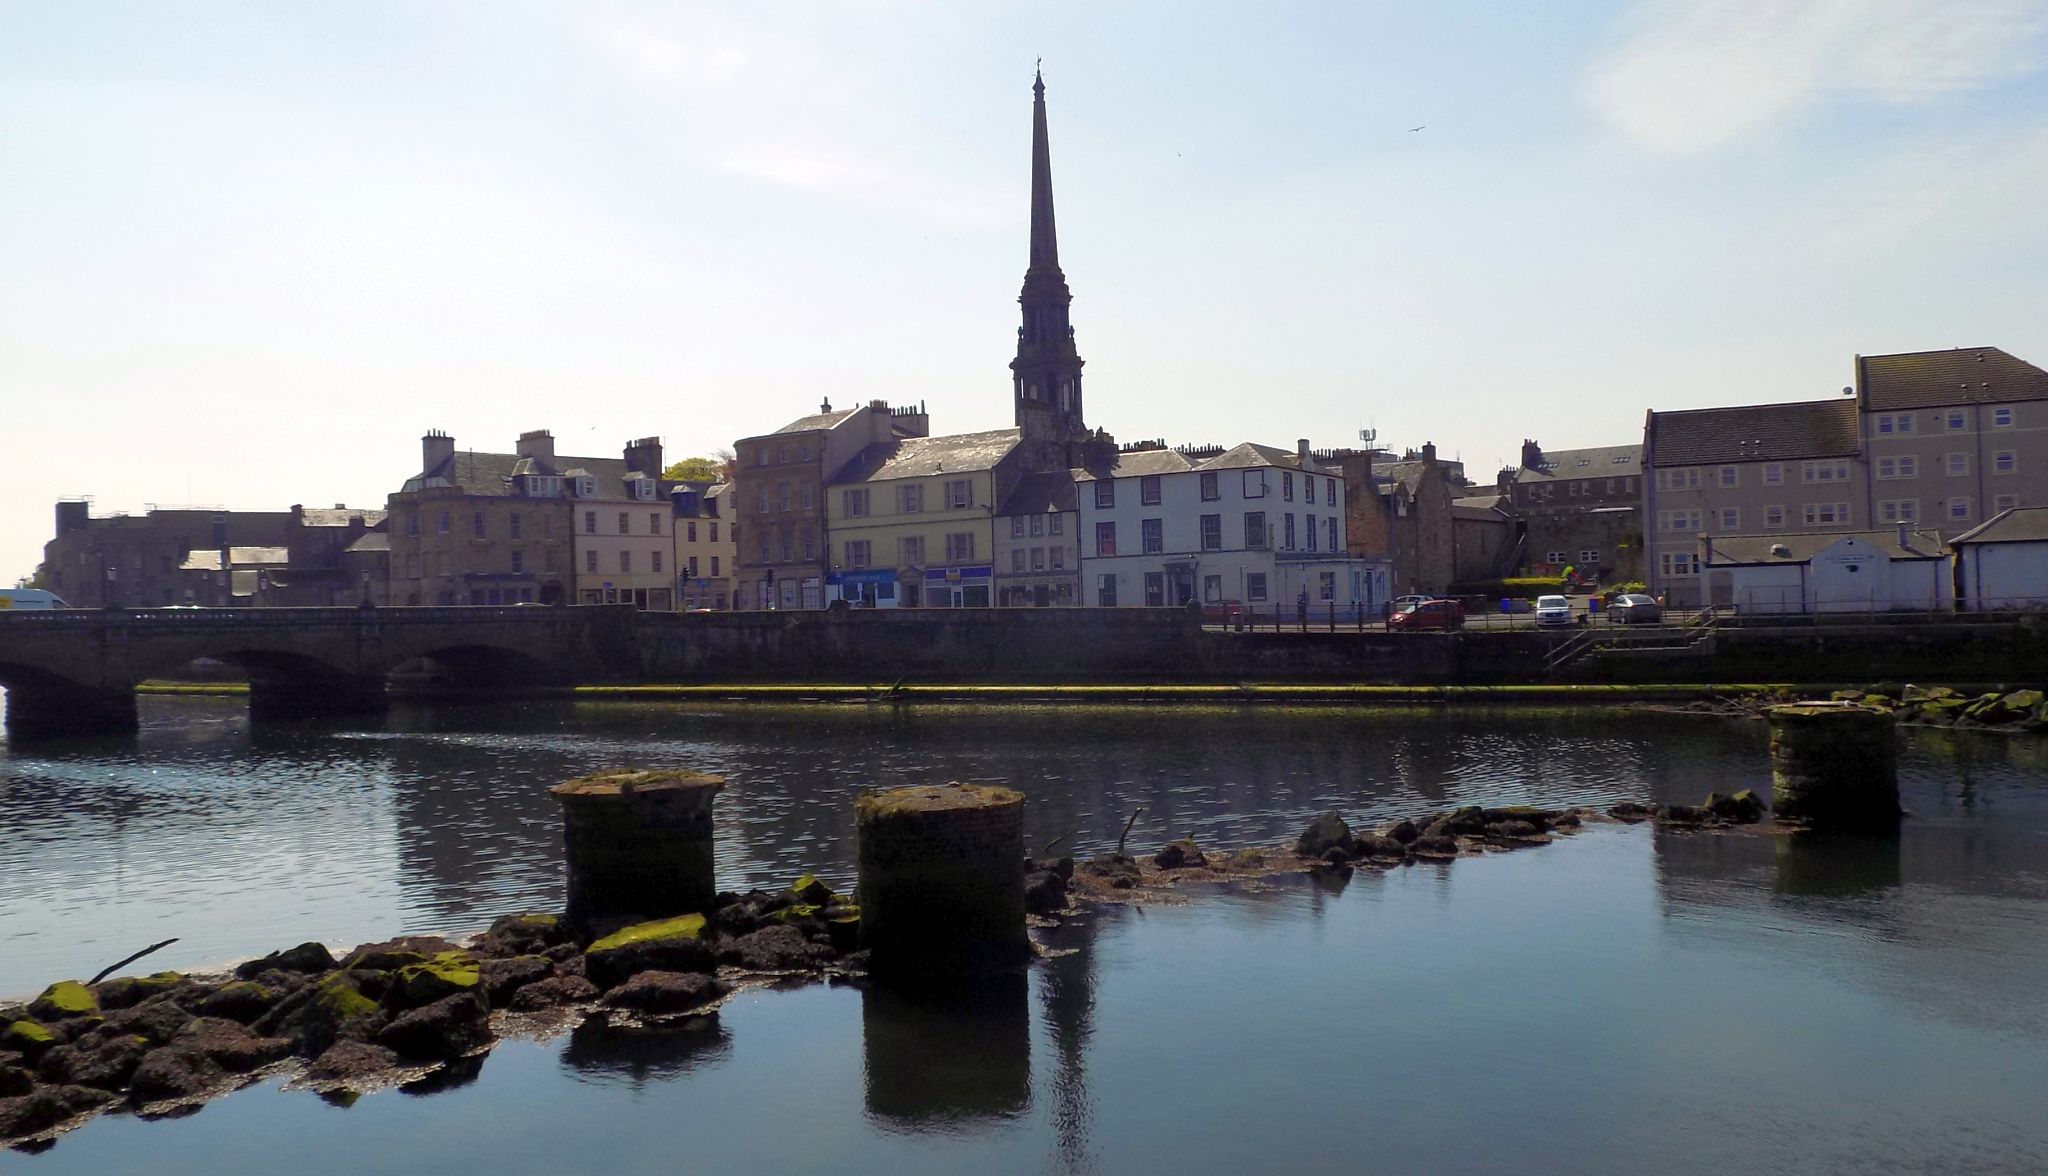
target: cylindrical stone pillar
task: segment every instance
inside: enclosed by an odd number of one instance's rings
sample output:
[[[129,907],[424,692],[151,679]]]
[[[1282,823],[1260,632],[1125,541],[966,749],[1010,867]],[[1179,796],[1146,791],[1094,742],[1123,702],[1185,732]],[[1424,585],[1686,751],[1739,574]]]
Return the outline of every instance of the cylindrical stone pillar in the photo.
[[[1868,826],[1896,823],[1901,813],[1896,778],[1895,719],[1887,712],[1865,707],[1839,704],[1792,704],[1769,708],[1775,813],[1780,816],[1806,820],[1814,826]]]
[[[567,917],[580,927],[602,918],[633,915],[655,918],[712,910],[715,904],[713,802],[724,780],[691,772],[622,770],[596,774],[557,785],[551,791],[562,805],[567,872]]]
[[[870,952],[869,971],[882,976],[959,976],[1000,971],[1020,965],[1031,956],[1025,918],[1021,793],[1002,787],[955,784],[861,792],[856,801],[861,945]]]

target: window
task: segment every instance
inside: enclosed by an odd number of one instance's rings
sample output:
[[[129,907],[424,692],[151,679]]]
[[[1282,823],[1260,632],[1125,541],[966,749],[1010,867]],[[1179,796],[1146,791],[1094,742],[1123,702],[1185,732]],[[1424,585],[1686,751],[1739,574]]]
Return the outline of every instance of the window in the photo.
[[[1262,572],[1255,572],[1246,574],[1246,598],[1248,602],[1262,602],[1268,599],[1267,588],[1267,574]]]
[[[1054,514],[1049,517],[1048,526],[1048,533],[1055,536],[1064,535],[1064,516],[1060,514]]]
[[[1700,472],[1697,468],[1659,469],[1656,474],[1656,485],[1658,490],[1699,490],[1701,483]]]
[[[1145,604],[1149,607],[1159,607],[1165,605],[1164,576],[1162,572],[1145,572],[1143,578]]]
[[[1045,516],[1041,514],[1034,514],[1029,517],[1029,533],[1031,537],[1041,537],[1045,532]]]
[[[659,512],[649,513],[649,534],[654,535],[659,535],[662,533],[661,528],[661,516]]]
[[[1732,465],[1724,465],[1719,468],[1718,475],[1719,485],[1724,488],[1731,488],[1739,485],[1739,468]]]
[[[629,533],[629,512],[620,511],[617,517],[617,534],[624,535]]]
[[[621,550],[619,553],[619,571],[623,574],[631,572],[631,550]]]
[[[1698,509],[1672,511],[1661,511],[1658,515],[1658,529],[1666,531],[1699,532],[1702,528],[1702,512]]]
[[[1265,485],[1264,470],[1246,470],[1243,475],[1243,498],[1260,498],[1265,496]]]
[[[524,572],[524,566],[523,551],[516,549],[509,551],[509,570],[516,575]]]
[[[1099,522],[1096,526],[1095,544],[1097,556],[1112,556],[1116,554],[1116,526],[1114,522]]]
[[[871,540],[850,540],[845,542],[845,565],[850,568],[868,568],[871,563]]]
[[[1202,501],[1217,501],[1220,497],[1218,482],[1218,475],[1214,472],[1204,472],[1199,475],[1199,483],[1200,497]]]
[[[698,538],[697,525],[696,521],[689,521],[686,525],[686,538],[688,542],[696,542]]]
[[[1954,432],[1964,431],[1966,424],[1966,413],[1960,409],[1951,409],[1946,412],[1944,418],[1944,424],[1947,431]]]
[[[1917,477],[1917,457],[1910,455],[1893,457],[1881,457],[1876,460],[1876,477],[1881,480],[1907,479]]]
[[[1054,547],[1049,550],[1050,567],[1054,570],[1063,570],[1065,566],[1064,547]]]
[[[1296,546],[1296,516],[1290,512],[1284,516],[1284,550],[1293,550]]]
[[[711,577],[716,578],[721,576],[721,557],[714,555],[710,557],[710,573]]]
[[[1945,458],[1946,473],[1952,477],[1967,476],[1969,472],[1969,455],[1965,452],[1946,453]]]
[[[1734,507],[1723,507],[1718,510],[1718,521],[1719,529],[1725,533],[1739,531],[1741,524],[1740,518],[1741,514],[1740,508]]]
[[[658,574],[663,572],[663,553],[659,550],[655,550],[651,552],[651,568],[652,572]]]
[[[2008,428],[2014,424],[2014,409],[2010,407],[1997,407],[1992,410],[1992,427],[1997,428]]]
[[[474,511],[472,518],[472,529],[474,537],[479,538],[487,537],[484,511]]]
[[[945,538],[946,554],[948,562],[963,562],[973,560],[975,552],[974,534],[970,532],[947,533]]]
[[[803,534],[802,543],[802,558],[807,561],[817,559],[817,539],[816,532],[807,527]]]
[[[1026,565],[1026,549],[1021,547],[1014,547],[1011,554],[1011,571],[1016,572],[1024,572]]]
[[[2013,474],[2017,471],[2016,451],[1998,451],[1993,454],[1993,475],[2008,475]]]
[[[1766,529],[1782,528],[1785,524],[1785,508],[1781,505],[1770,505],[1763,508],[1763,524]]]
[[[1598,565],[1600,561],[1600,550],[1591,548],[1579,550],[1579,563],[1586,565]]]
[[[766,466],[768,463],[768,452],[765,446],[755,451],[755,464],[758,466]]]
[[[1143,554],[1156,554],[1163,553],[1163,523],[1161,519],[1154,518],[1141,520],[1141,540]]]
[[[842,497],[842,504],[844,515],[850,518],[865,517],[868,513],[868,490],[863,488],[844,490]]]
[[[1203,601],[1219,601],[1223,599],[1222,590],[1223,577],[1219,575],[1205,575],[1203,579]]]
[[[1045,551],[1044,547],[1032,547],[1030,557],[1031,571],[1042,571],[1046,568]]]
[[[1566,563],[1567,556],[1564,550],[1551,550],[1546,552],[1545,563],[1555,566],[1561,566]]]
[[[1997,495],[1994,501],[1994,509],[2001,512],[2016,508],[2018,504],[2018,496],[2013,494]]]
[[[1325,602],[1334,602],[1336,591],[1336,572],[1327,570],[1319,573],[1319,580],[1318,599]]]
[[[776,460],[777,464],[787,464],[788,460],[788,451],[786,446],[781,446],[776,448]]]
[[[405,534],[409,536],[418,536],[420,533],[419,520],[416,512],[408,512],[405,517]]]
[[[1105,509],[1112,508],[1115,503],[1114,480],[1110,479],[1096,480],[1094,487],[1094,498],[1095,506],[1099,509]]]
[[[687,558],[686,573],[689,578],[697,578],[699,575],[699,557],[693,555]]]
[[[913,568],[922,566],[925,558],[923,540],[920,536],[907,536],[899,538],[899,566]]]
[[[1312,515],[1304,517],[1304,523],[1306,546],[1309,551],[1317,551],[1319,546],[1319,532],[1316,518]]]
[[[1326,519],[1327,539],[1327,547],[1329,551],[1334,553],[1342,550],[1342,545],[1339,540],[1338,519],[1334,516]]]
[[[1282,471],[1282,493],[1283,501],[1290,502],[1294,501],[1294,482],[1292,473]]]
[[[517,512],[510,512],[508,516],[508,533],[510,538],[517,539],[522,538],[522,515]]]
[[[811,459],[811,449],[807,443],[803,443],[798,446],[799,462],[808,463]]]
[[[1904,500],[1881,500],[1877,502],[1878,520],[1884,523],[1913,523],[1918,521],[1917,498]]]
[[[1806,504],[1802,509],[1804,526],[1832,526],[1847,525],[1850,519],[1848,503],[1818,503]]]
[[[910,514],[921,513],[923,509],[923,491],[924,487],[920,484],[901,486],[899,495],[901,513]]]
[[[1763,484],[1769,486],[1781,485],[1783,481],[1783,475],[1784,469],[1782,463],[1768,463],[1763,466],[1762,479]]]
[[[1325,480],[1325,495],[1326,505],[1337,506],[1337,484],[1335,478]]]
[[[1911,413],[1881,415],[1877,416],[1877,432],[1882,435],[1911,434],[1915,431],[1915,418]]]
[[[1971,516],[1971,500],[1967,497],[1954,497],[1949,499],[1948,506],[1948,517],[1952,520],[1968,520]]]
[[[584,532],[587,534],[597,534],[597,515],[595,511],[586,511],[584,514]]]
[[[585,563],[587,572],[594,573],[598,571],[598,552],[593,549],[587,551]]]
[[[708,524],[708,541],[715,543],[719,541],[719,525],[717,521],[713,521]]]
[[[804,483],[800,489],[800,508],[808,512],[813,509],[816,501],[814,494],[815,487],[809,483]]]
[[[1011,517],[1011,537],[1018,538],[1025,536],[1025,517],[1020,515]]]
[[[1316,484],[1312,475],[1303,474],[1303,498],[1305,503],[1314,504],[1316,500]]]
[[[1265,549],[1268,545],[1264,512],[1247,512],[1244,516],[1244,526],[1245,544],[1248,549]]]
[[[777,483],[776,492],[776,509],[781,512],[788,512],[791,507],[791,497],[789,484],[785,482]]]
[[[442,534],[448,534],[450,530],[450,516],[449,512],[443,511],[439,513],[437,520],[437,533]]]
[[[1209,514],[1200,516],[1200,543],[1202,551],[1217,551],[1222,549],[1221,514]]]
[[[1116,576],[1109,573],[1105,573],[1098,576],[1098,605],[1105,607],[1116,607],[1118,602]]]
[[[557,551],[551,547],[544,550],[544,572],[553,573],[557,572]]]
[[[947,505],[951,509],[965,509],[973,506],[973,483],[971,479],[949,480],[946,484]]]
[[[1696,553],[1682,552],[1675,553],[1668,552],[1661,554],[1660,563],[1663,576],[1692,576],[1698,574],[1698,557]]]
[[[769,491],[765,486],[759,489],[757,497],[757,513],[767,513],[771,508]]]
[[[1801,463],[1802,482],[1807,483],[1823,483],[1844,481],[1848,480],[1848,462],[1844,460],[1828,460],[1824,461],[1806,461]]]
[[[1159,505],[1161,501],[1160,477],[1156,476],[1145,476],[1140,478],[1141,505]]]

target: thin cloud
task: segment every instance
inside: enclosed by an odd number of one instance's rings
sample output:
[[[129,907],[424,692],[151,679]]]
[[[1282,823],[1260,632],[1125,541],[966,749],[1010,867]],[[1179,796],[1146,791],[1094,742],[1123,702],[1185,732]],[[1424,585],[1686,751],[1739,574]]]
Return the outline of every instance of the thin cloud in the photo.
[[[1015,195],[953,183],[905,169],[878,167],[817,152],[797,150],[756,151],[719,160],[720,169],[732,174],[830,198],[852,200],[910,216],[962,228],[1000,227],[1018,220]]]
[[[1708,150],[1774,126],[1816,103],[1842,96],[1900,103],[1925,101],[1947,94],[1977,89],[2032,72],[2043,64],[2048,0],[1708,0],[1704,4],[1657,0],[1638,13],[1625,40],[1592,69],[1588,83],[1588,98],[1601,118],[1644,146],[1673,153]]]

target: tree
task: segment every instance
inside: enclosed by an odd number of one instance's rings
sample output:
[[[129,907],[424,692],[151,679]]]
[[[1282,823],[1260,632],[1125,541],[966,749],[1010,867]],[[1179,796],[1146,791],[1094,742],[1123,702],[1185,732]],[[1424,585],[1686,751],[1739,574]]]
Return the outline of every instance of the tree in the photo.
[[[717,481],[725,477],[725,463],[715,456],[696,456],[682,459],[670,465],[663,472],[663,478],[671,480],[694,481]]]

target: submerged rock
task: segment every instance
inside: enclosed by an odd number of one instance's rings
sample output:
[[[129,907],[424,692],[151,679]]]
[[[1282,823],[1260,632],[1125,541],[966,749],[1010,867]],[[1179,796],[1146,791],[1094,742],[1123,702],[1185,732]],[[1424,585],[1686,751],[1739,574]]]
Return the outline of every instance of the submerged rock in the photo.
[[[1732,823],[1743,824],[1758,823],[1766,814],[1769,808],[1750,790],[1744,790],[1731,797],[1717,792],[1711,794],[1702,802],[1701,809],[1715,818]]]
[[[1300,856],[1321,858],[1332,848],[1347,848],[1351,841],[1351,829],[1335,811],[1324,814],[1306,828],[1297,840],[1296,851]]]
[[[1414,822],[1405,819],[1384,828],[1381,832],[1383,836],[1390,838],[1405,845],[1414,842],[1420,835],[1420,831]]]
[[[682,973],[659,971],[646,971],[638,974],[605,994],[602,1001],[610,1006],[651,1013],[679,1013],[699,1009],[724,996],[728,990],[715,979],[701,973]]]

